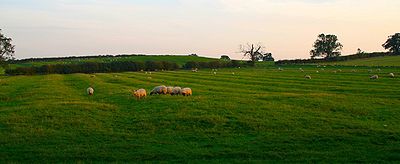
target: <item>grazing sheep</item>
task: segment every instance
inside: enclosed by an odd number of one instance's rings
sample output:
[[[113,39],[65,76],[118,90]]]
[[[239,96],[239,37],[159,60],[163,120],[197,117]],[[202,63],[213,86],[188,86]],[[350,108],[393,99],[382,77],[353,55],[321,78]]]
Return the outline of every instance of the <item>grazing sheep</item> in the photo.
[[[395,77],[394,73],[390,73],[389,76],[389,77],[394,78],[395,78]]]
[[[150,93],[150,95],[157,94],[166,94],[167,92],[167,87],[163,85],[162,86],[158,86],[153,89]]]
[[[213,72],[214,75],[218,74],[216,73],[218,72]]]
[[[191,96],[192,94],[192,90],[189,88],[183,88],[181,92],[182,95],[185,96]]]
[[[147,95],[146,90],[144,89],[140,89],[133,91],[133,95],[138,99],[141,99],[143,97],[144,99]]]
[[[305,71],[301,68],[298,69],[302,72],[303,72]]]
[[[380,77],[378,75],[374,75],[369,78],[371,79],[378,79]]]
[[[94,75],[90,75],[91,78],[97,77]]]
[[[342,72],[342,70],[340,69],[338,69],[338,72]]]
[[[278,69],[279,71],[283,71],[283,70],[280,66]]]
[[[311,79],[311,76],[310,75],[306,75],[305,78],[307,79]]]
[[[90,96],[94,95],[94,89],[92,87],[88,87],[90,88],[87,88],[87,94]]]
[[[235,75],[235,72],[232,72],[232,75]]]
[[[172,94],[173,90],[174,87],[168,86],[167,89],[167,93],[165,94]]]
[[[382,70],[379,68],[376,70],[379,72]]]
[[[316,72],[317,73],[319,73],[318,69]]]
[[[193,70],[192,68],[192,72],[198,72],[198,68],[194,68]]]
[[[181,87],[174,87],[172,91],[171,95],[177,95],[181,94],[181,89],[182,91]]]

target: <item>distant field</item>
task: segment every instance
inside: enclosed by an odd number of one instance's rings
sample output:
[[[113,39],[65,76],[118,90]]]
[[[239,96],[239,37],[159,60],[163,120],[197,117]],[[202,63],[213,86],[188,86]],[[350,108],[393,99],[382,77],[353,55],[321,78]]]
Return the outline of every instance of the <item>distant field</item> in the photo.
[[[324,63],[324,64],[343,65],[352,66],[356,65],[361,66],[400,66],[400,56],[387,56],[383,57],[376,57],[363,59],[359,59],[346,61],[340,62]]]
[[[155,72],[148,74],[141,72],[98,74],[93,78],[85,74],[0,77],[0,157],[2,162],[121,162],[150,161],[191,162],[195,161],[220,163],[243,162],[288,162],[363,163],[400,162],[400,78],[387,78],[389,72],[400,74],[399,68],[385,68],[369,73],[367,69],[359,69],[352,73],[350,68],[328,66],[323,70],[314,66],[303,66],[304,72],[300,72],[298,66],[282,67],[284,71],[278,71],[276,67],[264,65],[263,67],[250,68],[218,69],[216,76],[209,70],[201,70],[196,73],[188,71]],[[151,96],[139,102],[130,95],[130,90],[140,88],[150,89],[161,84],[174,86],[191,87],[195,94],[190,97],[161,95]],[[92,98],[86,95],[85,90],[91,83],[95,89],[95,94]],[[377,74],[382,77],[377,80],[369,80],[370,74]],[[303,77],[310,74],[312,79],[308,80]],[[342,72],[332,73],[340,68]]]
[[[177,63],[180,65],[182,65],[189,61],[206,61],[219,60],[217,59],[203,57],[187,56],[161,55],[144,55],[146,56],[141,55],[143,56],[139,56],[117,57],[108,57],[94,58],[80,59],[76,58],[68,59],[60,59],[56,61],[52,61],[40,62],[35,61],[33,62],[29,61],[22,63],[10,65],[14,68],[16,67],[27,66],[39,66],[47,64],[71,64],[87,62],[102,62],[123,61],[168,61]]]

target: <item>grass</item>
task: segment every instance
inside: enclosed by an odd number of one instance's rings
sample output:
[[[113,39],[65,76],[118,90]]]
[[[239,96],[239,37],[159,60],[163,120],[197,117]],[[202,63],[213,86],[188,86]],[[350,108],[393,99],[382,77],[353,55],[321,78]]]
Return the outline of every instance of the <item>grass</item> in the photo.
[[[369,74],[367,68],[358,68],[356,73],[350,71],[354,68],[326,66],[325,71],[313,66],[303,67],[304,73],[295,66],[282,67],[284,71],[279,71],[273,66],[251,68],[219,69],[216,76],[209,70],[201,70],[196,73],[190,71],[156,72],[149,74],[137,72],[98,74],[93,78],[85,74],[0,77],[0,156],[2,162],[38,162],[42,161],[61,162],[128,162],[139,161],[158,162],[162,161],[179,162],[195,161],[220,163],[231,162],[330,162],[339,163],[350,162],[375,163],[400,161],[400,78],[390,78],[386,77],[389,72],[400,73],[399,68],[384,68]],[[162,84],[174,86],[191,87],[194,93],[192,97],[170,96],[150,96],[140,101],[135,100],[130,93],[131,89],[144,88],[149,91],[153,87]],[[95,89],[95,95],[90,97],[86,95],[85,90],[91,83]],[[370,74],[377,74],[382,77],[377,80],[369,80]],[[305,74],[310,74],[313,79],[309,80],[303,78]],[[343,72],[331,73],[340,68]]]
[[[177,63],[180,65],[182,65],[189,61],[193,61],[206,62],[214,60],[219,60],[217,59],[202,57],[190,56],[186,56],[162,55],[142,55],[140,56],[134,56],[112,57],[89,58],[81,59],[77,58],[65,59],[61,59],[53,61],[40,61],[42,62],[34,61],[29,61],[22,63],[14,64],[10,66],[13,68],[18,67],[35,66],[39,66],[49,64],[73,64],[87,62],[103,62],[124,61],[168,61]]]
[[[325,63],[323,64],[339,65],[352,66],[356,65],[361,66],[400,66],[400,56],[386,56],[382,57],[375,57],[362,59],[358,59],[346,61],[338,62]]]

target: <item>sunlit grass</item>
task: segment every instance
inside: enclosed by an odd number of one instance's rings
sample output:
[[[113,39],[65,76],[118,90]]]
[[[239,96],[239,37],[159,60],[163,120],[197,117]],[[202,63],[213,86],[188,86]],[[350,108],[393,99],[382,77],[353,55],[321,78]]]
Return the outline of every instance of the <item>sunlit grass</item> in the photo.
[[[205,69],[198,72],[182,71],[154,72],[150,75],[143,72],[134,72],[103,74],[98,74],[93,78],[85,74],[0,77],[0,154],[2,161],[30,161],[37,162],[44,161],[65,162],[88,161],[101,162],[164,161],[185,162],[189,161],[238,162],[364,162],[370,163],[381,162],[395,162],[400,160],[400,78],[387,78],[388,72],[400,73],[399,68],[385,68],[369,73],[369,68],[357,68],[357,72],[353,72],[351,67],[328,67],[323,70],[314,66],[303,66],[304,72],[299,71],[299,66],[282,67],[285,71],[280,71],[272,65],[253,68],[218,69],[216,76],[211,70]],[[130,90],[144,88],[149,92],[154,86],[163,85],[189,87],[193,89],[193,96],[189,97],[162,95],[151,96],[139,101],[132,97]],[[86,89],[91,84],[95,90],[94,96],[86,96]],[[381,78],[377,80],[368,79],[371,74],[378,74]],[[312,75],[312,80],[305,79],[303,75]],[[340,68],[343,72],[332,73]]]

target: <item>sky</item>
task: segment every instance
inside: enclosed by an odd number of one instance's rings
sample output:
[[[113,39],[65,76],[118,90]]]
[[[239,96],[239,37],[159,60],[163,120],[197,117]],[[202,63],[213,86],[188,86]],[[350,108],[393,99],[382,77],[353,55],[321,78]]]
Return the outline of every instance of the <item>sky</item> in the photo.
[[[71,56],[115,54],[188,54],[195,53],[201,56],[218,57],[224,54],[236,59],[242,59],[239,49],[241,44],[254,43],[261,43],[266,47],[266,51],[271,52],[276,59],[287,59],[310,58],[309,52],[319,33],[338,35],[339,40],[344,46],[342,55],[354,54],[359,48],[367,52],[385,51],[381,45],[385,42],[388,36],[400,31],[400,0],[394,0],[0,0],[0,28],[3,34],[13,39],[12,43],[16,45],[15,58]]]

